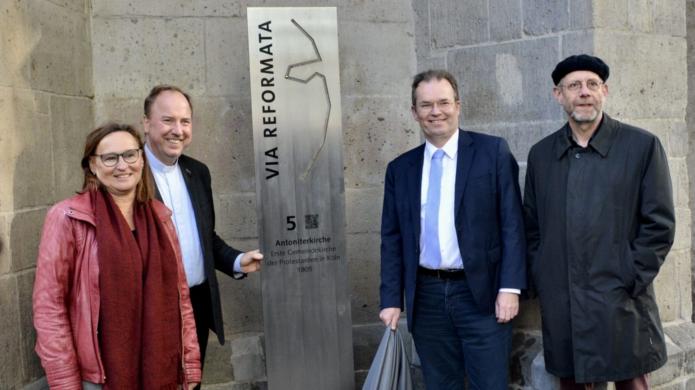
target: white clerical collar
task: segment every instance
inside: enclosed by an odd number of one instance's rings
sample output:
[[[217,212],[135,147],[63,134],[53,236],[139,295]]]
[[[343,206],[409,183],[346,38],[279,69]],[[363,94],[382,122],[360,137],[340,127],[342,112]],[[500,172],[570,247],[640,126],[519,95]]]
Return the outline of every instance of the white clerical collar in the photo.
[[[166,173],[170,173],[176,170],[178,166],[178,159],[173,165],[169,165],[165,164],[158,159],[154,154],[149,146],[149,144],[145,144],[145,151],[149,165],[153,172],[158,172],[166,174]]]
[[[442,149],[447,157],[451,159],[455,159],[457,154],[458,146],[459,132],[458,128],[457,130],[448,140],[442,148],[438,148],[431,143],[426,139],[425,152],[425,157],[431,158],[438,149]]]

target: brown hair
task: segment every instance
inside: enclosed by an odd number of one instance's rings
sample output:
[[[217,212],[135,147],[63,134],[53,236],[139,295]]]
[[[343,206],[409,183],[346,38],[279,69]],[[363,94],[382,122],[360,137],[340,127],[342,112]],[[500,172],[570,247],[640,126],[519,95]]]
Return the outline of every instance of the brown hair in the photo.
[[[190,96],[180,88],[176,86],[163,84],[153,87],[148,95],[145,99],[144,104],[144,113],[145,117],[149,118],[151,107],[154,102],[159,94],[166,91],[173,91],[181,93],[186,99],[188,103],[192,114],[193,110],[192,101]]]
[[[144,145],[142,139],[133,126],[126,124],[122,124],[113,122],[109,122],[95,129],[87,135],[85,142],[85,146],[81,164],[84,174],[84,180],[81,192],[82,193],[101,188],[102,185],[95,174],[90,169],[89,162],[90,158],[94,155],[99,144],[108,135],[120,131],[125,132],[133,136],[137,141],[139,148],[142,150]],[[146,157],[143,149],[140,157],[144,160],[142,176],[136,187],[136,201],[141,202],[146,202],[154,198],[154,193],[153,180]]]
[[[458,85],[456,80],[454,76],[449,72],[445,70],[428,70],[417,74],[413,80],[411,91],[412,106],[414,107],[416,103],[416,90],[420,83],[424,82],[428,82],[433,79],[440,80],[444,79],[449,82],[454,92],[454,97],[456,101],[460,100],[459,96]]]

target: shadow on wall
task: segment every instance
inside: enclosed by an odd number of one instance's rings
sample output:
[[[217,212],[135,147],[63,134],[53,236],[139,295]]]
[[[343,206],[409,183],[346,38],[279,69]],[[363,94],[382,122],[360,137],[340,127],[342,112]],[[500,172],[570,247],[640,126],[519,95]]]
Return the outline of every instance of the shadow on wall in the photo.
[[[50,99],[48,94],[41,92],[32,83],[32,75],[50,68],[46,64],[35,63],[36,52],[41,43],[43,26],[29,14],[39,11],[31,5],[21,2],[13,2],[3,7],[1,34],[8,45],[3,53],[9,81],[7,115],[2,121],[7,121],[8,136],[5,140],[7,153],[2,175],[7,179],[12,178],[12,207],[8,212],[11,222],[5,237],[0,240],[0,252],[9,258],[9,275],[2,289],[10,295],[0,300],[4,319],[0,320],[0,342],[4,352],[0,357],[0,387],[19,388],[44,376],[39,360],[34,351],[36,337],[32,319],[32,295],[35,264],[39,237],[46,204],[52,201],[54,189],[51,141],[52,137],[49,117]]]

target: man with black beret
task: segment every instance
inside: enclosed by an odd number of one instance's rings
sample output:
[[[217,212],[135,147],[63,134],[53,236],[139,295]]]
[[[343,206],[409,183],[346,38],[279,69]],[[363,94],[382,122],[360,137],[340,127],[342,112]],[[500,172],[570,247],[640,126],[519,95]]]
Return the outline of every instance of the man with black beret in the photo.
[[[546,371],[560,378],[562,389],[587,389],[604,382],[615,382],[617,389],[649,389],[647,374],[666,364],[667,353],[652,283],[673,244],[675,223],[671,184],[666,154],[658,138],[647,131],[615,120],[602,111],[608,92],[609,66],[598,57],[582,54],[568,57],[559,63],[552,73],[554,97],[567,113],[568,121],[562,128],[534,145],[529,151],[524,199],[525,222],[528,246],[528,259],[533,282],[540,301]]]

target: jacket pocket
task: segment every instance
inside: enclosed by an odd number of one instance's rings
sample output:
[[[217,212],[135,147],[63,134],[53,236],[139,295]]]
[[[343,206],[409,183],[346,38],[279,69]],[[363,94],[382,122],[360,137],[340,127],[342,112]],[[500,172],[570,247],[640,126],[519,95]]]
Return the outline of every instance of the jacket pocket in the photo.
[[[615,251],[617,254],[619,259],[620,273],[620,277],[626,290],[631,293],[633,291],[635,284],[637,275],[632,252],[628,243],[621,244],[616,244]]]

